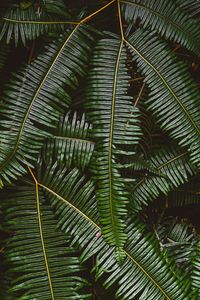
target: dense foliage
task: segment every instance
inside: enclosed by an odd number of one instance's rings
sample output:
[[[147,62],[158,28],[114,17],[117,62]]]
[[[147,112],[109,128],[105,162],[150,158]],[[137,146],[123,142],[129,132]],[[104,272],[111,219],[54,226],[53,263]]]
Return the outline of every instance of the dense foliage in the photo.
[[[199,187],[200,149],[200,84],[198,80],[200,49],[200,2],[193,0],[114,0],[110,1],[94,0],[57,1],[53,0],[22,1],[13,0],[1,2],[0,55],[1,89],[0,112],[0,213],[1,229],[0,300],[39,300],[112,299],[147,300],[200,300],[200,236],[198,219],[200,195]]]

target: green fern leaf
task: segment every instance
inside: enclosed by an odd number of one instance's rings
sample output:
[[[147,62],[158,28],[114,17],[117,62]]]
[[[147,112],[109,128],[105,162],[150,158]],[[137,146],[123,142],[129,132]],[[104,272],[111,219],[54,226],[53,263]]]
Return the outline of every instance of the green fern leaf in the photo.
[[[158,151],[151,156],[150,160],[150,164],[157,170],[157,175],[156,173],[146,174],[140,179],[136,182],[133,188],[130,188],[131,192],[130,199],[131,204],[131,208],[135,211],[141,210],[145,206],[149,204],[149,202],[158,197],[160,193],[167,194],[169,191],[182,184],[188,179],[188,175],[190,176],[195,173],[196,168],[192,164],[188,162],[187,154],[173,148],[174,149],[168,149]]]
[[[144,234],[144,225],[131,220],[127,227],[128,241],[125,248],[126,258],[125,262],[121,267],[115,263],[111,256],[111,251],[105,251],[100,255],[98,257],[98,262],[97,266],[98,270],[98,274],[97,278],[107,271],[109,275],[105,283],[107,288],[118,281],[119,287],[116,296],[120,299],[132,299],[147,300],[152,299],[161,300],[183,299],[185,300],[190,298],[189,282],[182,277],[177,278],[174,274],[175,268],[172,261],[164,262],[163,256],[159,253],[157,241],[151,234]],[[145,288],[142,284],[145,283]]]
[[[55,127],[65,109],[69,107],[70,99],[69,94],[65,92],[65,87],[72,89],[76,87],[78,83],[78,77],[85,74],[84,68],[88,58],[88,52],[90,52],[90,46],[92,39],[88,31],[86,26],[77,25],[73,30],[48,46],[45,53],[39,56],[31,65],[26,67],[24,71],[15,75],[7,87],[2,105],[0,110],[1,116],[1,120],[0,125],[2,129],[0,135],[0,178],[9,181],[10,178],[15,178],[26,171],[22,164],[34,159],[34,155],[38,154],[43,144],[44,138],[51,136],[50,128]]]
[[[172,138],[179,142],[179,145],[188,147],[191,154],[191,161],[196,164],[200,164],[200,122],[199,103],[200,99],[198,90],[188,73],[185,65],[180,62],[177,62],[175,56],[170,50],[166,49],[166,44],[161,42],[151,33],[139,30],[128,38],[127,44],[142,74],[146,76],[145,80],[150,88],[149,98],[147,101],[148,109],[151,110],[159,122],[162,129],[168,132],[171,138]]]
[[[48,13],[53,14],[51,13],[58,15],[58,16],[62,16],[69,19],[71,17],[67,8],[66,7],[65,1],[61,0],[42,0],[41,3],[42,8]]]
[[[91,299],[91,295],[81,292],[81,288],[88,284],[86,280],[76,275],[83,270],[79,260],[76,256],[77,249],[69,246],[70,237],[65,236],[57,230],[57,223],[53,215],[49,205],[44,203],[44,199],[41,192],[38,192],[38,189],[32,186],[19,188],[15,187],[14,191],[9,191],[9,197],[6,197],[4,209],[6,213],[6,224],[10,231],[15,233],[8,240],[6,250],[6,258],[10,266],[11,270],[17,274],[17,278],[13,282],[12,286],[10,290],[15,293],[16,297],[23,300],[38,299],[51,300],[58,299],[58,300],[65,299]],[[23,296],[17,297],[21,292]]]
[[[47,11],[44,5],[41,10],[37,11],[36,10],[31,3],[26,9],[22,7],[10,7],[5,13],[3,17],[3,22],[1,27],[0,36],[0,41],[6,36],[6,42],[9,43],[14,40],[16,47],[20,40],[25,45],[28,40],[34,40],[40,36],[49,33],[55,32],[59,33],[64,30],[65,27],[64,24],[59,24],[62,22],[61,17],[58,22],[58,17],[53,13],[48,13],[49,7]]]
[[[50,138],[45,149],[44,153],[44,157],[45,161],[52,162],[52,157],[56,157],[58,165],[62,167],[65,166],[69,168],[74,167],[79,168],[83,170],[89,163],[91,159],[95,143],[92,139],[90,134],[92,129],[91,125],[85,119],[85,113],[80,118],[75,111],[73,114],[69,112],[65,117],[60,120],[58,127],[54,132],[52,138]]]
[[[136,22],[139,17],[141,23],[144,28],[150,28],[156,31],[163,36],[178,43],[180,43],[185,47],[192,51],[199,56],[200,54],[200,28],[199,23],[191,18],[171,1],[169,0],[167,1],[163,0],[159,1],[155,0],[147,1],[149,0],[122,0],[122,9],[124,16],[125,20],[129,23]]]
[[[151,295],[151,299],[162,300],[185,300],[190,298],[187,295],[187,282],[179,280],[174,274],[174,270],[175,266],[166,265],[162,256],[158,254],[157,241],[151,236],[142,237],[145,234],[138,229],[142,226],[134,222],[127,227],[126,231],[128,235],[128,239],[124,251],[125,260],[123,264],[119,264],[116,260],[115,252],[115,248],[106,243],[101,233],[101,229],[99,222],[98,210],[94,195],[94,184],[90,181],[86,181],[85,177],[81,176],[80,172],[75,169],[67,173],[64,169],[57,170],[56,165],[46,171],[44,177],[41,173],[40,187],[44,190],[54,209],[58,220],[58,224],[62,231],[72,234],[73,238],[72,244],[80,244],[83,250],[81,258],[84,261],[98,253],[97,260],[96,269],[98,277],[106,273],[111,274],[107,280],[106,285],[109,286],[116,282],[120,285],[119,289],[117,293],[117,298],[122,299],[128,299],[139,296],[143,290],[142,299],[148,300],[147,296]],[[60,184],[57,184],[58,180]]]
[[[94,138],[98,139],[94,159],[91,168],[98,185],[97,194],[97,200],[99,204],[99,208],[101,220],[103,227],[103,233],[110,245],[115,245],[119,252],[126,240],[126,236],[124,233],[124,224],[123,219],[126,214],[127,195],[125,190],[124,181],[117,168],[117,157],[120,155],[130,155],[130,146],[137,144],[140,134],[140,130],[138,124],[138,109],[132,105],[132,98],[127,95],[129,86],[129,78],[126,63],[127,62],[126,51],[121,41],[117,39],[105,38],[97,44],[91,64],[91,70],[89,74],[89,81],[86,94],[88,101],[87,105],[89,118],[93,125]],[[123,150],[123,146],[127,146],[128,150]]]

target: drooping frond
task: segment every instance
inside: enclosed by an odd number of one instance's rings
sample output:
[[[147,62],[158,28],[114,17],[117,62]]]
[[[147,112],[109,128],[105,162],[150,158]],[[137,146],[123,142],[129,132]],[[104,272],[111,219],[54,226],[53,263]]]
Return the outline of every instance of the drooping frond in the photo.
[[[12,282],[10,290],[15,293],[15,298],[24,300],[35,299],[53,300],[91,299],[91,294],[84,294],[81,290],[83,286],[87,285],[87,281],[78,276],[83,269],[77,256],[77,249],[73,247],[69,246],[70,237],[61,233],[57,229],[57,221],[55,220],[50,206],[44,202],[43,196],[38,190],[38,186],[24,186],[19,188],[15,187],[15,191],[10,191],[4,202],[5,206],[4,211],[6,214],[6,223],[7,227],[13,235],[8,238],[7,245],[5,252],[5,256],[10,266],[10,269],[18,275]]]
[[[20,40],[25,45],[27,40],[34,40],[41,35],[43,35],[49,32],[56,32],[58,33],[64,30],[64,24],[59,24],[59,22],[62,22],[61,16],[57,16],[56,14],[52,12],[52,6],[49,6],[47,2],[47,8],[45,4],[41,7],[35,8],[31,2],[29,2],[29,5],[24,7],[20,4],[19,7],[14,6],[7,9],[3,17],[3,22],[1,26],[0,35],[0,40],[5,37],[8,44],[12,40],[14,40],[16,46]]]
[[[179,61],[177,62],[175,55],[168,49],[166,45],[158,40],[155,36],[148,32],[141,30],[137,30],[132,36],[128,37],[127,44],[138,66],[140,71],[145,77],[145,81],[150,89],[149,98],[147,101],[148,109],[152,111],[152,112],[159,122],[161,128],[165,131],[182,146],[187,146],[191,154],[191,161],[198,164],[200,163],[200,121],[199,104],[200,98],[198,90],[193,81],[189,75],[185,65]]]
[[[124,16],[125,20],[129,23],[135,23],[139,17],[141,23],[144,28],[150,28],[156,31],[163,36],[169,39],[181,44],[199,56],[200,54],[200,28],[199,23],[194,20],[177,6],[173,3],[175,2],[170,0],[167,1],[163,0],[159,1],[155,0],[121,0],[122,5],[122,9]]]
[[[126,230],[128,234],[128,241],[125,248],[126,259],[122,267],[116,264],[111,255],[111,251],[106,251],[98,256],[97,265],[98,277],[107,271],[109,275],[105,283],[105,287],[109,287],[114,283],[118,282],[119,286],[116,296],[120,299],[159,300],[190,299],[189,289],[188,281],[182,277],[176,277],[174,264],[169,260],[167,264],[166,263],[158,249],[158,244],[156,239],[150,234],[144,234],[143,224],[131,221]],[[143,285],[145,282],[145,288]]]
[[[105,241],[101,234],[101,229],[99,222],[97,205],[94,195],[94,186],[91,181],[86,181],[77,169],[67,173],[65,169],[56,170],[56,166],[45,171],[45,176],[41,175],[39,186],[43,190],[53,206],[56,216],[59,219],[58,224],[62,231],[70,233],[73,237],[73,243],[79,243],[83,250],[82,260],[85,260],[97,254],[96,270],[99,276],[106,273],[111,274],[107,280],[107,287],[116,282],[120,285],[117,294],[117,298],[122,299],[133,299],[138,296],[140,300],[148,299],[165,300],[184,300],[189,299],[186,294],[187,288],[187,282],[178,278],[174,274],[174,270],[175,266],[170,265],[170,262],[167,266],[162,256],[158,251],[157,241],[151,236],[144,236],[140,229],[141,225],[136,223],[128,226],[126,230],[128,235],[128,241],[124,250],[125,261],[121,266],[116,260],[114,247],[110,246]],[[58,180],[60,184],[57,184]]]
[[[130,188],[131,192],[130,199],[132,209],[135,211],[141,210],[145,206],[149,204],[152,200],[157,198],[161,192],[162,193],[167,194],[169,191],[185,182],[188,178],[188,174],[190,177],[195,171],[195,167],[188,161],[187,152],[181,152],[177,149],[173,148],[174,149],[162,149],[151,156],[149,160],[151,164],[157,170],[157,174],[155,173],[146,174],[141,178],[137,180],[133,187]]]
[[[62,167],[65,166],[69,168],[73,167],[77,167],[83,170],[89,163],[92,156],[93,151],[95,143],[92,138],[91,133],[92,126],[85,120],[85,114],[78,116],[76,112],[72,113],[68,112],[65,117],[61,119],[58,126],[55,130],[52,138],[50,138],[45,148],[44,155],[44,159],[51,162],[52,158],[56,158],[58,165]]]
[[[77,25],[73,30],[65,34],[58,40],[52,43],[46,48],[46,52],[38,57],[31,65],[26,67],[22,72],[15,75],[6,88],[3,102],[0,111],[1,115],[0,152],[0,177],[7,181],[10,178],[15,178],[26,171],[21,163],[34,159],[34,155],[38,153],[43,144],[44,138],[50,136],[50,128],[55,127],[60,117],[69,105],[70,101],[70,97],[65,88],[74,89],[78,83],[78,77],[85,74],[84,68],[88,58],[88,52],[90,52],[91,36],[86,26]]]
[[[133,106],[132,99],[128,94],[129,82],[128,70],[126,65],[127,63],[126,51],[122,41],[112,38],[106,38],[99,41],[95,49],[93,57],[91,61],[91,69],[89,73],[89,80],[86,93],[88,101],[87,106],[89,118],[93,125],[93,130],[94,138],[99,139],[95,149],[94,161],[91,168],[97,183],[97,199],[99,207],[103,233],[106,239],[111,245],[115,245],[119,251],[124,245],[126,238],[123,219],[126,213],[127,194],[124,185],[124,181],[117,167],[117,160],[119,155],[129,155],[133,154],[132,146],[137,144],[140,134],[140,130],[138,124],[138,109]]]
[[[199,216],[198,215],[198,213],[197,208],[200,203],[199,179],[199,176],[198,171],[197,174],[192,177],[183,184],[179,185],[177,188],[173,188],[167,195],[164,195],[156,199],[153,203],[152,207],[153,211],[155,209],[164,210],[166,209],[173,213],[173,210],[182,216],[182,212],[185,216],[184,212],[187,211],[187,218],[191,219],[191,215],[193,215],[192,221],[194,225],[197,221],[195,215]],[[196,172],[197,170],[195,170],[195,174]]]

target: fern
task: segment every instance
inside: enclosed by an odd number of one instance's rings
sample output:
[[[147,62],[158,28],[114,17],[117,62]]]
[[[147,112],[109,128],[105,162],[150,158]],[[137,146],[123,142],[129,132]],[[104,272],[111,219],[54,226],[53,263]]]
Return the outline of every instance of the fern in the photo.
[[[62,0],[16,1],[1,2],[0,49],[0,70],[2,78],[0,89],[0,294],[1,300],[39,300],[112,299],[137,300],[198,300],[200,295],[199,282],[200,261],[199,232],[199,171],[200,161],[199,60],[200,48],[199,1],[130,0],[90,1],[66,1]]]
[[[181,44],[191,50],[198,55],[200,50],[199,46],[200,38],[199,40],[200,29],[199,24],[192,19],[189,19],[187,15],[176,6],[173,1],[161,1],[153,0],[149,2],[148,0],[122,0],[124,15],[127,22],[136,22],[137,18],[141,18],[140,19],[144,28],[148,28],[151,27],[151,29],[156,31],[163,36],[176,42]]]
[[[61,115],[69,105],[70,101],[70,96],[64,89],[66,85],[75,88],[78,83],[78,76],[84,75],[84,66],[87,60],[89,47],[85,40],[81,46],[81,41],[85,36],[89,44],[91,40],[87,30],[78,25],[72,31],[63,36],[55,43],[50,44],[46,50],[45,54],[40,55],[34,62],[19,73],[15,75],[11,82],[6,89],[3,104],[1,108],[1,113],[2,119],[0,124],[2,128],[0,139],[1,140],[0,151],[0,166],[1,178],[9,181],[9,177],[15,178],[21,174],[26,172],[22,164],[27,161],[34,159],[34,155],[40,152],[45,137],[51,136],[49,130],[51,127],[55,127]],[[60,69],[61,61],[65,62]],[[73,46],[72,44],[75,40],[79,37]],[[79,59],[83,57],[83,62]]]
[[[120,252],[126,240],[122,218],[126,213],[125,207],[127,202],[127,194],[125,190],[124,181],[117,168],[117,157],[120,155],[131,155],[133,151],[123,151],[123,145],[135,145],[139,139],[140,133],[138,125],[138,110],[132,104],[131,97],[127,95],[128,91],[128,77],[126,65],[126,53],[122,43],[117,39],[103,39],[98,44],[94,53],[91,70],[89,74],[89,80],[87,94],[88,102],[87,107],[89,111],[89,118],[93,125],[94,138],[99,139],[99,142],[96,147],[96,154],[92,166],[92,170],[96,179],[98,187],[97,192],[97,200],[99,204],[100,215],[103,226],[103,233],[111,245],[116,245]],[[104,61],[105,67],[101,68]],[[112,43],[112,49],[109,47]]]
[[[127,227],[126,231],[129,238],[124,251],[124,256],[127,258],[121,267],[116,261],[113,247],[106,245],[104,240],[101,235],[101,228],[99,224],[98,212],[95,197],[91,195],[94,189],[94,185],[90,182],[85,181],[85,178],[81,177],[78,170],[72,170],[66,177],[65,169],[56,171],[56,165],[48,171],[47,177],[39,185],[47,194],[55,210],[56,215],[59,219],[58,224],[62,231],[66,232],[70,231],[74,235],[73,244],[80,243],[84,251],[81,257],[84,261],[96,253],[98,253],[97,266],[98,276],[102,275],[106,270],[113,273],[107,280],[107,286],[111,285],[114,281],[119,280],[120,287],[117,293],[117,297],[122,297],[129,299],[130,294],[135,288],[135,295],[139,294],[144,288],[148,289],[150,294],[157,299],[164,299],[165,296],[168,299],[187,299],[187,283],[182,291],[181,284],[173,290],[171,288],[172,277],[174,277],[170,271],[164,264],[161,257],[156,256],[156,240],[154,247],[152,244],[152,237],[142,240],[142,230],[140,234],[140,224],[133,226],[133,224]],[[122,280],[124,273],[130,274],[129,283]],[[157,259],[156,265],[159,271],[162,267],[161,275],[157,274],[157,270],[154,264],[149,263],[150,257],[153,263]],[[56,180],[61,179],[62,185],[57,188]],[[140,247],[147,250],[141,251]],[[68,220],[64,217],[68,215]]]
[[[60,166],[66,165],[68,168],[75,166],[83,169],[87,167],[91,159],[93,152],[95,143],[91,135],[92,127],[85,119],[84,113],[80,118],[76,112],[72,115],[69,111],[65,117],[60,120],[59,126],[53,133],[53,135],[49,142],[48,142],[44,152],[44,159],[51,163],[52,157],[56,157],[57,161]]]
[[[65,11],[65,6],[61,5],[60,10],[57,3],[57,10],[54,5],[48,2],[45,2],[42,7],[38,6],[38,8],[34,7],[31,3],[27,4],[23,3],[18,7],[12,6],[6,11],[3,17],[3,23],[1,29],[0,36],[0,40],[6,37],[6,43],[10,43],[13,38],[16,46],[17,46],[20,40],[25,46],[28,40],[34,40],[40,36],[49,33],[56,32],[58,33],[64,31],[64,24],[61,23],[65,20],[59,19],[55,13],[62,15]],[[63,14],[66,18],[66,14],[69,17],[67,13]]]
[[[147,103],[150,109],[158,118],[162,129],[168,132],[171,137],[178,141],[181,146],[187,146],[191,154],[191,159],[194,163],[198,163],[200,157],[198,151],[200,143],[200,126],[200,115],[198,110],[199,94],[194,83],[187,72],[186,67],[180,62],[175,62],[175,56],[166,49],[166,45],[158,41],[154,35],[150,34],[151,38],[149,40],[149,33],[142,30],[139,30],[129,37],[127,43],[132,54],[136,61],[141,72],[145,75],[145,79],[151,90]],[[162,97],[162,102],[160,101],[160,97]],[[176,121],[173,123],[174,117]]]
[[[161,220],[162,222],[154,225],[154,230],[157,237],[160,243],[161,249],[166,251],[167,255],[167,261],[169,258],[175,261],[177,265],[181,268],[186,276],[185,272],[187,269],[187,276],[191,274],[192,266],[191,262],[195,253],[196,236],[192,226],[186,222],[182,220],[181,221],[176,218],[166,218]]]
[[[16,298],[19,291],[24,293],[21,299],[39,298],[46,299],[75,299],[86,299],[91,296],[82,294],[79,290],[86,284],[85,280],[77,276],[77,273],[83,269],[78,259],[75,255],[77,250],[67,245],[69,241],[69,237],[63,235],[56,230],[56,223],[50,207],[44,203],[43,196],[38,192],[37,188],[25,186],[27,187],[20,187],[17,192],[10,191],[10,195],[6,202],[5,209],[7,217],[5,226],[12,232],[15,231],[15,234],[8,240],[6,250],[6,259],[10,265],[14,273],[18,274],[17,278],[14,280],[10,290],[15,293]],[[65,291],[63,291],[61,283],[69,288]],[[26,223],[26,228],[23,227]]]

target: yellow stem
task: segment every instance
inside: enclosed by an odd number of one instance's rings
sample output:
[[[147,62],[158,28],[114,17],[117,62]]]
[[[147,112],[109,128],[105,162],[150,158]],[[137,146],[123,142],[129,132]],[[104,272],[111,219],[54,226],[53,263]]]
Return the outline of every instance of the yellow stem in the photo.
[[[81,24],[85,22],[89,19],[93,17],[94,16],[99,13],[106,8],[116,1],[117,0],[113,0],[111,1],[96,11],[91,14],[80,21],[80,25]]]
[[[36,193],[37,212],[38,220],[39,227],[40,237],[42,248],[45,264],[47,275],[48,278],[50,291],[51,295],[51,299],[53,300],[55,299],[53,289],[50,272],[49,267],[49,265],[46,250],[44,239],[42,224],[41,215],[40,207],[39,192],[39,184],[37,180],[30,167],[28,167],[29,171],[31,174],[35,183]]]
[[[96,11],[92,13],[88,16],[84,18],[78,22],[79,21],[40,21],[22,20],[18,20],[7,18],[2,18],[4,21],[16,23],[25,24],[69,24],[78,25],[84,23],[91,18],[105,9],[117,0],[113,0],[111,1]]]

